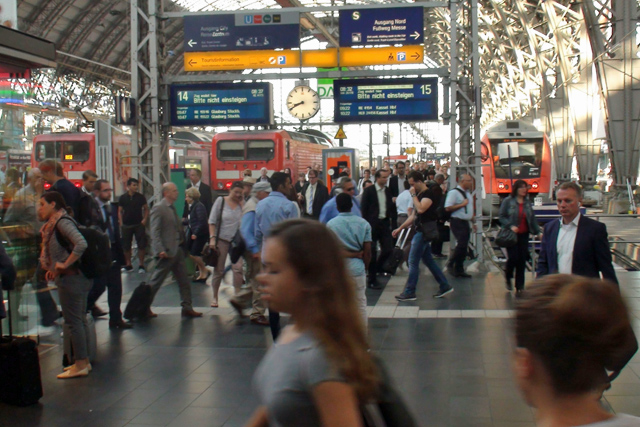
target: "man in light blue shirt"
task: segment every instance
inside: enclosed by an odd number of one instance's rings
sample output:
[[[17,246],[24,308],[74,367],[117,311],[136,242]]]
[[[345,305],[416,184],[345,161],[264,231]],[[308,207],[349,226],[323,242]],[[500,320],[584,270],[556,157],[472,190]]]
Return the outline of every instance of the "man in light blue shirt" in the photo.
[[[351,213],[361,217],[360,205],[356,198],[354,197],[355,187],[353,180],[348,177],[341,177],[337,184],[339,191],[348,194],[352,197],[352,204]],[[329,221],[338,216],[339,212],[336,205],[336,197],[333,197],[324,204],[319,218],[320,222],[327,224]]]
[[[447,212],[451,212],[450,224],[451,230],[455,237],[457,242],[454,252],[447,265],[448,269],[454,277],[470,278],[471,276],[464,271],[464,261],[467,254],[470,237],[470,221],[474,218],[473,199],[470,191],[473,184],[471,176],[467,174],[462,174],[458,180],[458,186],[454,189],[448,192],[445,203],[445,208]]]
[[[246,264],[246,279],[251,288],[238,294],[231,298],[230,303],[238,312],[242,317],[242,310],[251,306],[252,310],[250,317],[251,323],[265,326],[269,324],[265,316],[266,307],[260,298],[259,284],[255,278],[259,272],[261,267],[261,257],[260,248],[257,243],[255,237],[255,222],[257,204],[262,200],[269,196],[272,190],[270,182],[257,182],[252,187],[251,196],[242,209],[243,214],[240,231],[246,247],[246,250],[243,256]]]
[[[338,216],[332,219],[327,223],[327,227],[333,231],[341,241],[345,248],[346,264],[347,269],[356,283],[356,295],[359,309],[363,317],[365,326],[367,325],[367,317],[366,308],[367,304],[365,292],[366,290],[366,273],[371,257],[371,243],[372,239],[371,226],[367,221],[351,212],[353,202],[353,198],[347,193],[341,193],[335,197],[337,208],[339,212]]]
[[[291,178],[288,174],[281,172],[275,172],[270,178],[270,182],[272,190],[269,196],[259,202],[256,207],[255,218],[255,239],[258,250],[262,250],[264,237],[267,236],[271,228],[278,223],[290,219],[298,218],[298,210],[294,204],[284,194],[291,194],[292,186]],[[274,342],[275,342],[280,332],[279,313],[269,309],[269,321]]]

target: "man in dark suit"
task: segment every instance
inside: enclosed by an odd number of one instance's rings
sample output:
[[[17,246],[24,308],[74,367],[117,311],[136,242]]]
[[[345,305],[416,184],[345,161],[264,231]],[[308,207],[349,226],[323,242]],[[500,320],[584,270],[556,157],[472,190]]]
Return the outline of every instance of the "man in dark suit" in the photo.
[[[389,172],[385,170],[380,170],[375,173],[375,184],[370,186],[363,190],[361,202],[361,209],[362,217],[370,223],[372,230],[372,258],[369,264],[368,275],[368,287],[375,289],[379,288],[376,279],[376,275],[390,254],[393,248],[393,239],[391,233],[391,227],[397,218],[397,212],[396,207],[392,199],[391,191],[386,185],[388,178]],[[376,246],[380,242],[380,255],[376,258],[377,254]]]
[[[201,181],[202,175],[201,170],[193,168],[189,172],[189,178],[191,183],[187,185],[186,189],[193,187],[197,188],[201,195],[200,200],[206,208],[208,215],[210,212],[213,204],[212,201],[212,194],[210,186],[209,186]],[[185,205],[183,211],[183,218],[187,218],[188,214],[188,205],[185,200]]]
[[[573,182],[562,183],[556,195],[558,208],[562,218],[547,223],[544,229],[537,269],[538,277],[548,274],[556,273],[582,275],[587,277],[600,278],[600,272],[603,278],[618,283],[612,264],[612,258],[605,224],[580,215],[580,208],[582,197],[582,188]]]
[[[404,191],[404,183],[407,178],[405,173],[406,171],[406,166],[404,162],[399,161],[395,164],[396,172],[389,180],[389,184],[388,186],[391,191],[391,193],[394,203],[399,194]]]
[[[121,239],[117,208],[111,205],[112,193],[113,189],[108,181],[101,179],[94,184],[94,191],[98,194],[95,199],[99,221],[96,225],[110,237],[112,261],[111,266],[105,275],[94,279],[93,285],[88,297],[87,306],[92,313],[96,309],[95,303],[106,289],[108,290],[109,319],[109,328],[114,329],[129,329],[133,326],[123,320],[121,308],[122,294],[121,268],[125,263],[124,252]]]
[[[298,193],[298,199],[302,204],[302,216],[308,218],[318,220],[323,206],[329,199],[328,189],[323,183],[319,181],[317,170],[309,170],[309,181],[305,183],[300,193]]]

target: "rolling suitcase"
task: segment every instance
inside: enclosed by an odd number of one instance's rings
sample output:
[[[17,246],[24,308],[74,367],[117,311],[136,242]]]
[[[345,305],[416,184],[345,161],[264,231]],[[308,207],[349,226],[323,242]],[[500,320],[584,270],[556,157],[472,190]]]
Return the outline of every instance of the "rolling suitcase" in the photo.
[[[144,282],[142,282],[133,292],[124,312],[123,317],[130,320],[145,318],[150,308],[152,300],[151,287]]]
[[[0,401],[14,405],[25,406],[37,403],[43,395],[39,357],[36,341],[26,338],[12,337],[12,325],[9,319],[9,337],[3,337],[0,327]],[[9,296],[9,309],[11,309],[11,302]]]
[[[410,229],[405,229],[400,232],[397,240],[396,245],[382,267],[382,270],[387,273],[393,275],[395,274],[397,269],[404,260],[404,254],[403,249],[405,245],[407,239],[410,233]]]
[[[63,348],[64,352],[62,362],[64,368],[75,363],[75,358],[73,353],[73,349],[71,341],[71,334],[70,327],[66,322],[63,326]],[[94,318],[90,315],[87,315],[88,328],[87,343],[88,355],[91,362],[95,361],[97,350],[97,337]]]

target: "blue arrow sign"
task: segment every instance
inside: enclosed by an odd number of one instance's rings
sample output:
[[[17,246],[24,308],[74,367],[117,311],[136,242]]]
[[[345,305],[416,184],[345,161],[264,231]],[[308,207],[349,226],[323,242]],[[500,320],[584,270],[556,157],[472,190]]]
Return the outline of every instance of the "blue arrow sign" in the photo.
[[[347,47],[371,45],[388,45],[393,44],[414,45],[423,44],[424,25],[423,6],[416,7],[367,9],[356,9],[340,10],[339,25],[339,39],[341,47]]]
[[[188,16],[184,16],[184,51],[189,52],[252,50],[290,49],[299,47],[300,30],[299,13],[295,12],[268,12],[270,13],[251,14],[241,13],[233,14]]]

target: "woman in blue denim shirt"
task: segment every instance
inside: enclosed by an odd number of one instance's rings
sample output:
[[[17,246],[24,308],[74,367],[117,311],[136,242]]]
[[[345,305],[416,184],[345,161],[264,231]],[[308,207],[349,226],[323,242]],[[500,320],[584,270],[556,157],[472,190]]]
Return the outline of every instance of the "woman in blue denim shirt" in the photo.
[[[504,200],[500,207],[499,216],[502,228],[510,228],[517,236],[517,242],[514,246],[507,248],[508,258],[506,272],[506,286],[509,291],[513,290],[512,280],[515,268],[516,294],[520,294],[524,290],[526,262],[528,258],[528,247],[529,235],[532,234],[537,236],[541,234],[541,230],[536,220],[535,215],[530,202],[527,196],[528,190],[528,184],[523,180],[514,181],[511,195]]]

